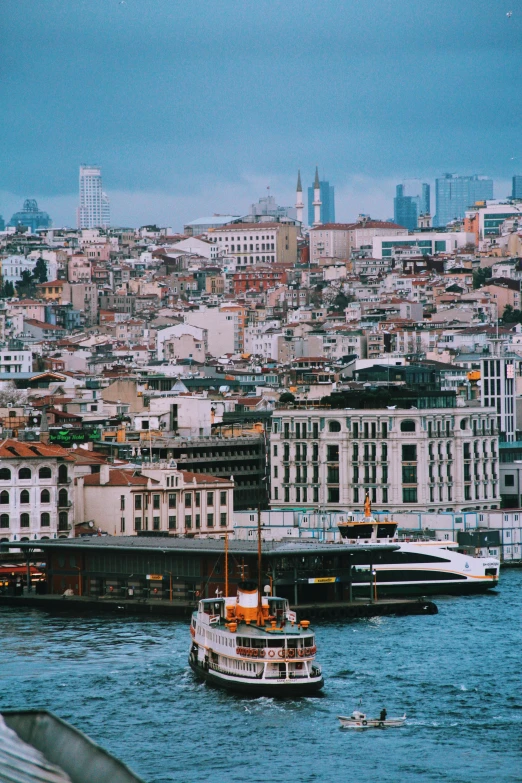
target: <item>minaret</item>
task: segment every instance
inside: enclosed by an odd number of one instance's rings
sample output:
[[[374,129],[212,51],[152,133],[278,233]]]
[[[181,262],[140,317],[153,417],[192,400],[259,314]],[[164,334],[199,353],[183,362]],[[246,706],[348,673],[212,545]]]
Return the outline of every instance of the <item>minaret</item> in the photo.
[[[302,188],[300,173],[300,170],[298,170],[298,177],[296,191],[296,202],[295,206],[297,214],[297,220],[303,225],[303,212],[304,208]]]
[[[318,168],[316,165],[316,169],[314,185],[314,200],[312,204],[314,208],[314,218],[313,227],[321,225],[321,217],[320,213],[322,204],[320,196],[320,185],[318,172]]]

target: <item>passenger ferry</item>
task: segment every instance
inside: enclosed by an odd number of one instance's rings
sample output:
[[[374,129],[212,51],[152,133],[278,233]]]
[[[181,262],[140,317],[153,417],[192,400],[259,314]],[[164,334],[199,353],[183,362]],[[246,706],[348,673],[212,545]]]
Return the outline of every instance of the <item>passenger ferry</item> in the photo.
[[[395,544],[398,548],[394,551],[381,551],[369,567],[356,566],[351,587],[355,593],[368,593],[370,582],[376,596],[381,597],[402,595],[459,594],[482,592],[497,586],[499,580],[500,560],[490,557],[473,557],[456,551],[457,542],[415,539],[415,534],[405,540],[397,537],[397,523],[389,520],[378,521],[371,515],[371,503],[367,495],[365,505],[365,515],[361,521],[351,518],[338,525],[343,542],[350,545]]]
[[[310,621],[297,622],[295,613],[290,611],[287,599],[269,596],[261,596],[254,582],[243,581],[238,584],[237,596],[200,600],[197,611],[193,613],[190,629],[192,641],[189,657],[190,666],[198,677],[216,686],[245,694],[292,697],[313,694],[324,686],[321,668],[315,663],[316,647],[314,633],[309,629]]]

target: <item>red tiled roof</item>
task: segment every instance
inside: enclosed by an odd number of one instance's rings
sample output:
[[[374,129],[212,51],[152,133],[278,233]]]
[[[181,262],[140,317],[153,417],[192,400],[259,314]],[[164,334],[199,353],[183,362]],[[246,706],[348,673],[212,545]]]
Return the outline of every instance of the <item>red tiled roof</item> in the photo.
[[[68,461],[73,461],[68,451],[60,446],[41,443],[39,442],[35,443],[21,442],[14,439],[6,439],[0,442],[0,458],[8,459],[19,458],[27,459],[58,458]]]
[[[136,473],[136,471],[123,469],[111,469],[109,475],[109,480],[107,484],[101,486],[146,486],[148,482],[149,477]],[[188,471],[180,471],[186,484],[196,483],[197,485],[223,483],[229,483],[228,479],[219,478],[211,475],[195,473]],[[84,477],[84,482],[86,486],[100,486],[100,473],[88,475]],[[151,478],[152,483],[158,483],[156,480]]]

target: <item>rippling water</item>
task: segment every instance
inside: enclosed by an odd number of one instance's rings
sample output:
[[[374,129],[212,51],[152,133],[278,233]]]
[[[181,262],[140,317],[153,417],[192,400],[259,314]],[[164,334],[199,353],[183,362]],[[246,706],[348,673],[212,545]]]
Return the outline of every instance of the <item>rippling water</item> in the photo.
[[[319,662],[323,665],[326,683],[323,697],[279,702],[268,698],[246,699],[223,693],[196,682],[186,664],[190,642],[187,624],[181,621],[94,617],[68,618],[27,610],[0,609],[0,699],[2,708],[47,708],[75,725],[132,767],[149,783],[254,782],[355,781],[359,783],[483,783],[522,782],[521,730],[522,726],[522,571],[504,571],[498,592],[482,596],[436,599],[440,614],[428,617],[386,618],[316,625]],[[390,716],[407,712],[408,724],[402,729],[349,731],[339,729],[336,715],[350,713],[362,696],[365,712],[376,714],[384,704]]]

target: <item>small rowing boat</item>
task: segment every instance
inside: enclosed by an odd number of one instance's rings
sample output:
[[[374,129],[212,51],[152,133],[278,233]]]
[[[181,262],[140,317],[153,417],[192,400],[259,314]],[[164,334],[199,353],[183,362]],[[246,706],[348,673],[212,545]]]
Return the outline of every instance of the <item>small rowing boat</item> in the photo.
[[[386,718],[382,720],[379,718],[368,718],[365,713],[355,710],[351,716],[338,716],[342,728],[355,728],[359,729],[370,728],[376,728],[399,727],[405,725],[406,715],[405,713],[402,717],[392,718]]]

